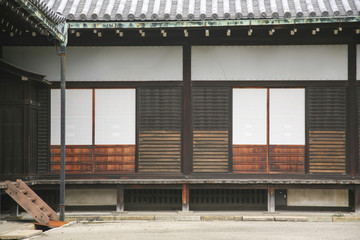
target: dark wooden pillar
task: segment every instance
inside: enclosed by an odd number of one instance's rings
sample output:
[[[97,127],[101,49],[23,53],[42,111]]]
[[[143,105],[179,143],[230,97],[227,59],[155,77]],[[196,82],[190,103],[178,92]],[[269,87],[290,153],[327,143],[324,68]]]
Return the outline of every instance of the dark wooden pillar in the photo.
[[[267,211],[270,212],[275,212],[275,190],[273,186],[269,185],[268,186],[268,202]]]
[[[189,186],[185,184],[183,184],[182,187],[182,211],[184,212],[188,212],[189,210]]]
[[[182,155],[183,167],[183,171],[184,175],[189,175],[192,171],[192,118],[191,95],[191,47],[188,43],[183,46],[183,115],[182,120],[183,118],[182,129],[182,146],[183,150]]]
[[[356,213],[360,213],[360,185],[355,185],[354,194],[354,212]]]
[[[116,212],[120,212],[118,213],[124,212],[124,190],[123,186],[118,186],[117,189],[117,199]]]
[[[30,107],[31,101],[30,103],[31,97],[31,93],[30,95],[31,90],[31,86],[30,81],[26,78],[22,78],[22,81],[24,81],[24,176],[29,177],[30,175],[30,168],[31,170],[30,161],[31,155],[30,148],[31,150],[30,141],[30,130],[31,126],[30,121]]]
[[[348,91],[348,129],[347,133],[348,137],[348,143],[347,141],[348,146],[347,151],[348,149],[348,173],[353,177],[355,177],[357,173],[359,149],[358,126],[358,113],[357,98],[356,75],[356,51],[357,51],[355,42],[348,45],[348,80],[349,84]]]

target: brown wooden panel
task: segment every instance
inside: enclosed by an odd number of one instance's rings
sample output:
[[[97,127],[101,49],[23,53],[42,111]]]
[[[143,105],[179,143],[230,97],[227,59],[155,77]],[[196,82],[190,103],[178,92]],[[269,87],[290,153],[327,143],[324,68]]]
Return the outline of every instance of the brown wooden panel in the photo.
[[[305,173],[305,146],[301,145],[269,145],[269,169],[271,173]]]
[[[135,145],[115,145],[113,146],[66,146],[66,173],[97,173],[104,172],[135,173]],[[51,146],[51,172],[60,172],[60,146]]]
[[[135,145],[116,145],[114,146],[95,146],[94,150],[95,152],[95,172],[99,173],[100,172],[112,172],[135,173]]]
[[[266,172],[267,149],[266,145],[233,145],[233,173],[262,173]]]
[[[346,173],[346,135],[345,131],[309,131],[309,171],[312,173]]]
[[[198,130],[193,132],[193,172],[228,172],[229,166],[229,140],[228,131],[210,131],[204,130],[202,131]]]
[[[143,130],[139,132],[138,158],[139,164],[139,172],[181,172],[181,131],[177,130]]]
[[[66,164],[65,168],[67,173],[92,173],[92,150],[91,146],[66,146],[66,158],[65,162]],[[60,171],[60,146],[51,146],[51,171],[56,173]]]

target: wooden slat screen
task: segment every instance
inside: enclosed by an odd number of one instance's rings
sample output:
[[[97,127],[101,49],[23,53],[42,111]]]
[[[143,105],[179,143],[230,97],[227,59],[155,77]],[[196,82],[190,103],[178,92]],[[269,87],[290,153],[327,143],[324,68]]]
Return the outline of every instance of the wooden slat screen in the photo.
[[[50,106],[49,108],[50,100],[50,89],[47,87],[39,88],[38,96],[38,100],[40,105],[38,112],[38,124],[37,128],[38,132],[37,136],[38,138],[38,146],[37,153],[38,151],[37,167],[38,173],[41,174],[47,173],[49,170],[50,148],[49,150],[50,142]]]
[[[142,87],[137,89],[137,102],[138,106],[137,113],[138,135],[138,172],[181,172],[181,140],[182,118],[182,95],[181,88],[177,87],[151,88]]]
[[[307,88],[308,125],[308,145],[309,167],[310,173],[346,173],[346,88],[336,87],[338,88]]]
[[[196,87],[194,87],[193,90],[193,142],[193,172],[229,172],[229,135],[231,123],[231,88]]]

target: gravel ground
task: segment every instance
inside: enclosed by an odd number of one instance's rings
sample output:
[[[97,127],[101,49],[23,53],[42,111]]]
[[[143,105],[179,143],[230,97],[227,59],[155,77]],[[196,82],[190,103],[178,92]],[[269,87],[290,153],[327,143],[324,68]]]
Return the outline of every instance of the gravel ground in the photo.
[[[198,240],[239,239],[258,239],[295,240],[300,239],[313,240],[329,240],[334,239],[339,240],[343,239],[356,240],[360,240],[360,222],[245,222],[225,221],[203,222],[159,222],[155,221],[147,222],[143,221],[139,222],[96,223],[77,223],[57,229],[50,230],[35,238],[37,240],[45,240],[49,239],[54,240],[106,240],[110,239],[133,240],[147,239],[154,240],[171,240],[184,239],[189,240],[194,239]]]

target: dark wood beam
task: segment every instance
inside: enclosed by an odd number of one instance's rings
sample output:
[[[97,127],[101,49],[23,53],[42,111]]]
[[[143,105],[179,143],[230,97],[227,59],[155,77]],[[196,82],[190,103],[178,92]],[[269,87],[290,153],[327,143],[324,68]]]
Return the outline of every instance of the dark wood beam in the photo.
[[[183,171],[184,175],[189,175],[192,171],[192,117],[191,94],[191,46],[186,43],[183,47],[183,111],[182,134],[183,132],[182,139],[182,147]]]
[[[358,133],[359,135],[358,126],[358,113],[357,98],[356,75],[357,68],[356,59],[357,58],[356,53],[357,51],[355,42],[348,45],[348,79],[349,83],[348,92],[348,109],[347,114],[348,123],[347,130],[347,137],[348,143],[347,141],[348,161],[348,172],[351,176],[355,177],[357,173],[357,169],[359,158],[359,140]]]

